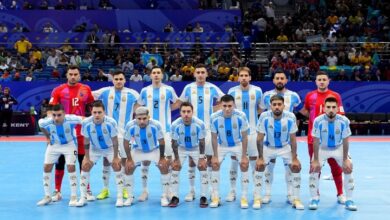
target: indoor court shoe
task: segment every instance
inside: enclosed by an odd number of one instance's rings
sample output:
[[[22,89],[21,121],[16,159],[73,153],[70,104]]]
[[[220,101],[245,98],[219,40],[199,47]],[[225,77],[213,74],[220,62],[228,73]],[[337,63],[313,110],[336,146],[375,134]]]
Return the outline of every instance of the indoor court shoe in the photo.
[[[179,202],[179,198],[175,196],[173,196],[168,206],[170,207],[174,207],[173,208],[178,206]]]
[[[234,190],[231,190],[228,194],[226,198],[227,203],[228,202],[232,202],[235,201],[236,197],[236,194]]]
[[[61,200],[62,198],[61,192],[60,192],[56,190],[55,190],[52,195],[52,198],[51,198],[53,202],[56,202]]]
[[[132,195],[131,197],[127,198],[124,203],[123,205],[126,206],[131,206],[134,200],[134,198]]]
[[[319,202],[319,200],[314,200],[313,198],[310,202],[309,207],[310,210],[317,210]]]
[[[345,196],[342,194],[340,195],[338,195],[337,198],[337,202],[340,204],[345,204],[346,200]]]
[[[247,209],[249,205],[248,204],[247,198],[244,197],[242,198],[241,199],[240,205],[242,209]]]
[[[86,195],[87,201],[95,201],[96,199],[94,195],[93,197],[92,191],[88,190]]]
[[[147,200],[148,198],[148,191],[144,190],[146,191],[143,191],[141,195],[139,196],[138,201],[143,202]]]
[[[86,205],[87,203],[87,201],[85,197],[83,196],[82,195],[77,204],[78,207],[82,207]]]
[[[300,200],[299,199],[295,199],[292,203],[292,207],[298,210],[304,210],[304,206]]]
[[[253,206],[253,209],[260,209],[261,207],[261,198],[255,198],[254,201],[252,208]]]
[[[128,193],[127,189],[124,188],[123,191],[123,197],[124,199],[128,199]]]
[[[168,198],[166,196],[162,196],[160,202],[161,202],[161,206],[163,207],[167,207],[169,204]]]
[[[203,195],[200,199],[200,207],[202,208],[206,208],[208,205],[208,201],[206,197],[204,196]]]
[[[210,207],[212,208],[216,208],[220,206],[220,198],[218,197],[213,197],[211,200]]]
[[[194,191],[190,191],[185,197],[185,201],[188,202],[190,202],[194,200],[195,198],[195,192]]]
[[[348,210],[353,211],[357,211],[357,207],[352,200],[347,200],[345,203],[345,208]]]
[[[48,204],[53,201],[51,200],[53,199],[49,196],[46,196],[36,204],[38,205],[36,206],[43,206]]]
[[[101,192],[98,194],[96,198],[99,200],[102,200],[108,198],[110,194],[109,191],[109,189],[107,188],[103,188]]]
[[[118,196],[116,202],[115,206],[118,207],[123,207],[124,205],[123,199],[121,194],[119,197]]]
[[[77,196],[71,196],[71,198],[69,202],[69,206],[72,207],[76,207],[78,205]]]
[[[263,199],[262,198],[262,203],[265,204],[267,204],[271,202],[271,195],[265,195]]]

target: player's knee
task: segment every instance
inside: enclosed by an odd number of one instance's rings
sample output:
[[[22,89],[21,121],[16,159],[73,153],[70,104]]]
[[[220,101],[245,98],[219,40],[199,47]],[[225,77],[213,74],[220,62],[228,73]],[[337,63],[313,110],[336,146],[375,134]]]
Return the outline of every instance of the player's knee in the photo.
[[[121,169],[121,165],[119,164],[112,164],[112,167],[115,172],[119,172]]]
[[[212,163],[211,166],[213,171],[218,171],[220,167],[219,164],[220,163],[215,162],[217,163]]]
[[[75,165],[67,165],[67,169],[69,173],[75,172]]]
[[[180,164],[174,163],[172,166],[172,170],[176,171],[180,171],[181,169],[181,168]]]
[[[244,172],[248,171],[249,164],[247,163],[243,164],[245,163],[241,163],[240,165],[240,169],[243,173]]]
[[[44,172],[48,173],[52,171],[53,164],[44,164]]]

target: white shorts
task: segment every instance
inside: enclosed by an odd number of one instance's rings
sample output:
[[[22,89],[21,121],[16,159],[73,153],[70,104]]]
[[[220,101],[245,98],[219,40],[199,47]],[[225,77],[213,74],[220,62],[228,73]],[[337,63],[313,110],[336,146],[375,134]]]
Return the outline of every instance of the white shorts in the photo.
[[[333,149],[327,148],[329,149],[321,148],[320,146],[319,151],[319,156],[318,154],[319,159],[319,163],[323,166],[326,160],[330,158],[331,158],[335,159],[339,166],[342,167],[343,165],[343,146],[339,146],[339,147]],[[350,160],[351,160],[350,156],[348,156]]]
[[[109,163],[113,163],[112,162],[114,156],[114,152],[112,147],[111,147],[107,149],[95,149],[91,148],[89,152],[90,154],[90,160],[94,163],[98,162],[99,159],[102,158],[102,157],[107,159]]]
[[[285,166],[291,164],[292,160],[291,146],[288,144],[280,148],[273,148],[265,146],[263,148],[263,156],[265,164],[268,164],[271,159],[276,159],[277,157],[281,157],[283,160]]]
[[[237,160],[240,162],[242,155],[242,146],[240,143],[239,145],[232,147],[226,147],[218,146],[218,159],[221,164],[225,157],[225,156],[230,153],[232,157],[233,156],[236,156]]]
[[[199,148],[196,148],[192,150],[188,150],[182,147],[179,147],[178,150],[179,158],[182,166],[187,157],[191,157],[195,163],[197,165],[198,165],[199,155]]]
[[[205,143],[205,155],[211,156],[213,155],[212,140],[211,136],[211,132],[210,130],[206,130]]]
[[[257,133],[253,133],[253,134],[248,135],[248,140],[247,155],[250,157],[256,157],[258,156],[257,143]]]
[[[47,164],[53,164],[57,162],[59,157],[62,155],[66,156],[65,157],[65,161],[67,165],[75,165],[77,158],[77,146],[72,142],[70,142],[70,143],[62,145],[58,144],[48,145],[46,149],[44,163]]]
[[[131,152],[132,158],[134,162],[135,165],[137,166],[141,165],[141,162],[145,161],[149,161],[153,162],[157,165],[160,159],[160,151],[158,148],[150,152],[146,153],[141,150],[137,149],[133,149]]]
[[[171,140],[172,140],[171,138],[171,134],[170,132],[166,132],[164,136],[165,146],[165,156],[172,156],[173,152]]]

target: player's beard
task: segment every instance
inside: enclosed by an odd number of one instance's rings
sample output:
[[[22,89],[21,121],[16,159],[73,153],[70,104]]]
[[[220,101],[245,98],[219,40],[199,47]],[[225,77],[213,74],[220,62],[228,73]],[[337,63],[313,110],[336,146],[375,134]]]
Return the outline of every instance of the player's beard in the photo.
[[[331,112],[332,113],[327,114],[327,117],[330,119],[332,119],[337,115],[335,114]]]
[[[285,87],[285,85],[281,83],[279,83],[275,86],[278,91],[282,91]]]
[[[282,112],[281,110],[277,110],[273,111],[273,114],[278,117],[279,116],[283,113]]]
[[[246,88],[248,86],[249,82],[243,81],[242,80],[241,85],[242,87]]]

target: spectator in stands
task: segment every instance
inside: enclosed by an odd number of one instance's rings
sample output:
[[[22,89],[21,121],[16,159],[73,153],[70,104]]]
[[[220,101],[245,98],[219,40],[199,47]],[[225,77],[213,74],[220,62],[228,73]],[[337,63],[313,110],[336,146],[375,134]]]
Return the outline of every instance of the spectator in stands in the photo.
[[[95,81],[99,81],[100,82],[104,81],[108,81],[108,77],[106,76],[105,75],[104,71],[102,69],[98,69],[98,72],[96,78],[95,76]]]
[[[57,2],[55,6],[55,10],[65,10],[66,8],[66,7],[62,0],[57,0]]]
[[[346,74],[344,69],[341,69],[339,73],[335,78],[335,81],[349,81],[349,79],[347,75]]]
[[[0,125],[0,135],[2,135],[3,125],[4,121],[6,125],[6,129],[5,133],[7,136],[8,137],[10,132],[12,115],[13,115],[13,105],[17,105],[18,103],[18,101],[11,95],[11,91],[9,87],[5,87],[3,93],[3,94],[0,98],[0,103],[1,107],[0,108],[1,112]]]
[[[370,67],[371,65],[371,56],[367,53],[369,52],[365,51],[358,56],[358,60],[359,64],[363,66],[367,66]]]
[[[72,0],[70,1],[69,1],[66,7],[67,10],[76,10],[77,8],[77,7],[76,3]]]
[[[16,49],[17,53],[23,56],[27,56],[29,51],[32,47],[32,44],[27,40],[25,36],[21,36],[19,40],[14,44],[14,48]]]
[[[33,74],[33,72],[31,71],[29,71],[26,76],[25,80],[26,82],[30,82],[34,80],[35,80]]]
[[[195,70],[195,68],[192,63],[193,62],[189,61],[185,64],[187,65],[185,65],[181,68],[181,72],[183,73],[187,71],[188,69],[192,75],[193,74]]]
[[[152,81],[150,75],[151,70],[146,68],[144,70],[145,73],[143,77],[143,81],[146,82],[151,82]]]
[[[223,61],[220,61],[218,65],[217,64],[217,68],[218,80],[223,81],[227,81],[229,77],[229,74],[231,70],[229,66]]]
[[[204,30],[202,26],[201,26],[199,22],[197,22],[196,25],[193,30],[194,33],[202,33]]]
[[[81,80],[84,81],[94,81],[94,79],[91,75],[90,71],[88,70],[86,71],[85,71],[83,75]]]
[[[192,25],[193,24],[187,24],[186,28],[185,28],[184,32],[193,32],[193,28],[194,29]]]
[[[64,53],[62,53],[59,58],[59,65],[63,66],[67,66],[69,64],[69,60],[67,55]]]
[[[85,54],[80,64],[80,68],[81,67],[89,69],[92,67],[93,60],[91,55],[89,53],[85,53]]]
[[[81,62],[81,56],[79,54],[78,50],[76,50],[72,53],[74,54],[70,57],[70,64],[73,65],[79,66]]]
[[[27,0],[25,0],[23,3],[22,9],[25,10],[32,10],[33,9],[33,5]]]
[[[62,76],[61,75],[60,71],[56,68],[54,68],[51,73],[51,77],[54,79],[58,79]]]
[[[146,69],[152,70],[151,69],[155,66],[157,66],[157,61],[155,59],[151,59],[149,62],[148,64],[147,62]]]
[[[31,64],[30,67],[30,71],[37,72],[41,72],[43,69],[43,65],[40,63],[42,62],[36,59],[34,59]]]
[[[289,40],[286,34],[285,34],[282,30],[278,36],[277,36],[276,40],[279,42],[288,42]]]
[[[1,73],[5,71],[6,70],[8,70],[9,66],[7,64],[5,60],[4,60],[0,62],[0,71]]]
[[[354,81],[362,81],[360,71],[357,69],[356,68],[353,72],[352,79]]]
[[[377,69],[375,72],[374,76],[370,79],[373,81],[381,81],[385,80],[383,75],[382,74],[380,69]]]
[[[143,78],[139,73],[139,71],[135,69],[133,72],[133,73],[130,77],[130,81],[135,82],[140,82],[144,79]]]
[[[183,76],[181,74],[179,69],[176,69],[174,73],[170,78],[170,81],[177,82],[179,82],[183,80]]]
[[[303,73],[299,75],[299,81],[313,81],[313,79],[310,73],[310,72],[309,68],[305,67],[302,67],[303,72],[301,72]]]
[[[68,54],[72,52],[73,51],[73,47],[71,45],[69,41],[69,39],[65,39],[65,40],[62,46],[59,48],[63,53]]]
[[[20,7],[16,0],[12,0],[11,3],[11,4],[8,8],[8,9],[13,10],[20,10]]]
[[[53,33],[55,32],[53,27],[51,26],[53,25],[49,22],[47,22],[44,26],[42,32],[45,33]]]
[[[238,80],[238,73],[237,69],[233,68],[232,71],[232,72],[229,76],[228,81],[233,82],[237,82]]]
[[[334,51],[329,51],[329,56],[325,59],[327,60],[326,62],[327,66],[337,66],[338,62],[338,58],[337,57],[334,53]]]
[[[145,65],[144,64],[143,59],[139,59],[137,63],[134,65],[134,69],[136,69],[140,72],[138,73],[143,73],[145,69],[147,69]]]
[[[46,0],[42,0],[39,5],[39,9],[42,10],[47,10],[49,6],[48,1]]]
[[[299,76],[296,71],[298,67],[298,65],[293,62],[293,58],[291,57],[289,57],[286,64],[284,69],[286,74],[287,75],[289,80],[293,81],[297,81],[297,80]]]
[[[234,32],[233,31],[232,27],[228,24],[225,24],[224,30],[226,31],[224,32],[230,33]]]
[[[8,33],[8,29],[6,25],[4,23],[0,23],[0,33]]]
[[[320,67],[320,65],[318,61],[317,62],[316,58],[313,57],[310,62],[309,62],[307,66],[308,66],[310,72],[313,73],[317,73],[315,72],[319,71]]]
[[[12,76],[8,70],[5,70],[1,76],[0,78],[0,82],[8,82],[12,81]]]
[[[111,33],[111,35],[109,37],[109,46],[112,48],[119,47],[120,45],[120,38],[116,31],[114,29]]]
[[[57,68],[57,67],[59,64],[59,57],[58,57],[56,52],[53,48],[53,51],[52,49],[50,55],[47,59],[46,62],[46,66],[50,67]]]
[[[271,22],[275,20],[275,8],[272,2],[270,2],[264,6],[266,13],[267,18],[271,21]]]
[[[167,23],[163,30],[163,32],[168,33],[174,32],[174,29],[171,23]]]
[[[42,54],[39,48],[38,47],[34,47],[32,52],[31,53],[31,59],[42,60]],[[31,64],[31,61],[30,62]]]
[[[259,17],[258,19],[252,22],[252,25],[255,32],[255,37],[254,41],[257,42],[266,42],[266,34],[267,22],[263,17]]]
[[[113,8],[113,4],[109,1],[111,0],[100,0],[98,5],[100,9],[111,9]]]
[[[90,50],[93,50],[98,47],[99,39],[97,35],[96,36],[96,32],[92,31],[87,37],[86,41]]]
[[[194,81],[194,79],[193,74],[189,71],[191,70],[186,70],[183,75],[182,80],[183,81]]]
[[[132,73],[134,69],[134,64],[128,59],[126,59],[124,63],[123,61],[121,68],[124,73]],[[138,70],[137,71],[138,73]]]

